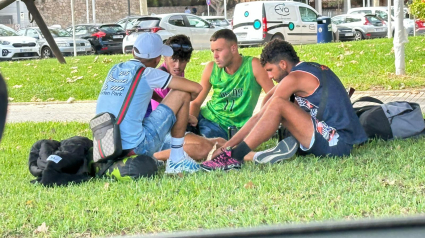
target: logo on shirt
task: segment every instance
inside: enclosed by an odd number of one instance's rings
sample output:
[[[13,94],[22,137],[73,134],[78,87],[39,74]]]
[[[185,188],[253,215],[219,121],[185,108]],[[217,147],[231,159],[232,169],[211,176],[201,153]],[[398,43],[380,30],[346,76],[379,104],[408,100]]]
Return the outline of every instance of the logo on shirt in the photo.
[[[229,92],[221,92],[219,95],[219,97],[224,98],[233,97],[237,98],[242,96],[243,92],[243,88],[236,88],[238,89],[234,89]]]

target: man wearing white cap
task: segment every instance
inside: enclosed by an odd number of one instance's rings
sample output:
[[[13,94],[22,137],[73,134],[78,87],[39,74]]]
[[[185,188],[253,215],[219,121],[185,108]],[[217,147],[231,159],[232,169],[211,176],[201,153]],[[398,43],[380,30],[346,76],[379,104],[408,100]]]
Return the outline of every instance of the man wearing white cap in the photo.
[[[188,123],[196,125],[196,117],[189,118],[189,108],[190,102],[197,97],[202,88],[199,84],[177,76],[173,76],[155,67],[159,64],[162,56],[173,56],[172,48],[163,44],[160,36],[154,33],[142,33],[136,40],[133,47],[133,53],[134,59],[114,65],[108,74],[99,96],[97,103],[96,113],[109,112],[117,116],[128,91],[132,81],[141,66],[146,68],[143,73],[126,115],[120,127],[123,150],[133,151],[135,154],[152,156],[162,145],[167,134],[171,132],[171,151],[165,173],[174,174],[184,172],[195,172],[199,170],[199,165],[183,151],[184,134]],[[145,114],[155,88],[168,88],[172,89],[157,108],[148,117],[144,118]]]

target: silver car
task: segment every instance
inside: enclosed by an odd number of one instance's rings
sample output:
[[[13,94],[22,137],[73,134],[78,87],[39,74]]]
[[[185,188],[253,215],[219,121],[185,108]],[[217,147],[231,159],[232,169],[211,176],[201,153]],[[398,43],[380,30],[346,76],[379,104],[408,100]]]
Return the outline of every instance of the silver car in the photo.
[[[365,14],[366,15],[354,14],[346,14],[344,15],[333,16],[331,20],[333,24],[338,25],[345,26],[351,28],[355,30],[355,40],[367,39],[387,37],[387,27],[384,21],[380,20],[377,16]]]
[[[379,17],[386,22],[388,21],[388,8],[386,7],[360,7],[358,8],[352,8],[346,12],[348,13],[346,14],[374,14]],[[414,21],[413,19],[409,19],[408,12],[407,8],[404,8],[404,14],[405,16],[403,20],[403,24],[405,28],[407,33],[410,37],[414,35],[413,30],[414,32]],[[392,34],[394,37],[395,24],[394,13],[394,9],[392,6],[391,15],[391,24]]]
[[[48,28],[53,37],[59,49],[64,56],[72,56],[74,53],[74,44],[72,36],[66,31],[62,29],[54,28]],[[37,39],[37,42],[40,46],[40,56],[43,58],[48,58],[54,56],[52,51],[46,40],[41,32],[39,28],[31,27],[32,28],[23,29],[18,32],[20,35],[27,36]],[[76,46],[77,54],[89,54],[92,52],[91,45],[89,41],[84,39],[76,39]]]
[[[123,53],[131,53],[135,41],[139,34],[142,34],[146,32],[150,32],[157,33],[164,42],[173,35],[184,34],[190,38],[192,45],[195,50],[210,49],[210,43],[209,39],[213,35],[215,31],[222,29],[217,27],[205,20],[195,15],[182,13],[173,13],[171,14],[164,14],[147,16],[139,18],[137,22],[135,23],[133,28],[126,31],[127,34],[123,41]]]

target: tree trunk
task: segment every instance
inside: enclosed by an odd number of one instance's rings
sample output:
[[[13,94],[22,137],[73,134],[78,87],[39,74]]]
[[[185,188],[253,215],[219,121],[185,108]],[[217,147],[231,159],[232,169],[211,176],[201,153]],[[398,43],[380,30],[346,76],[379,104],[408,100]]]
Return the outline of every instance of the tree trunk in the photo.
[[[216,15],[219,16],[223,15],[224,8],[223,3],[223,1],[221,0],[211,0],[211,4],[210,6],[216,11]]]

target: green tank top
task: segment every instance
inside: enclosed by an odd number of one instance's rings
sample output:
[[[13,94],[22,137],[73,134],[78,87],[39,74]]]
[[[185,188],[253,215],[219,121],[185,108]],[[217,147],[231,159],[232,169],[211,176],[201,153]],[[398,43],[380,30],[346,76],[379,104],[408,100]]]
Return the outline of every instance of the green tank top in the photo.
[[[239,129],[251,118],[261,92],[261,87],[257,82],[252,69],[252,57],[242,56],[242,63],[238,70],[232,75],[227,74],[224,68],[219,68],[215,63],[211,74],[210,81],[213,90],[213,94],[211,98],[204,107],[201,108],[201,113],[203,117],[211,121],[218,123],[226,132],[228,127],[234,125]]]

